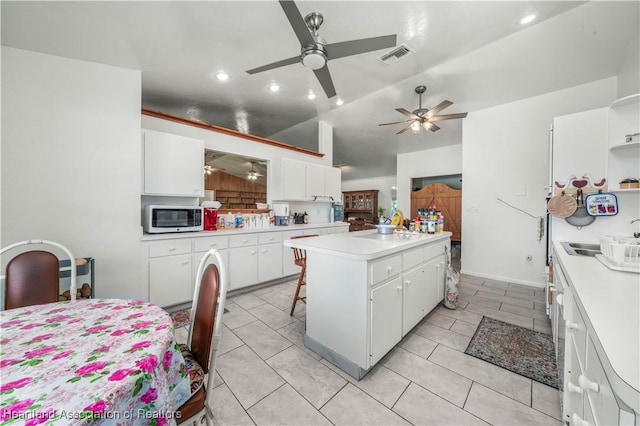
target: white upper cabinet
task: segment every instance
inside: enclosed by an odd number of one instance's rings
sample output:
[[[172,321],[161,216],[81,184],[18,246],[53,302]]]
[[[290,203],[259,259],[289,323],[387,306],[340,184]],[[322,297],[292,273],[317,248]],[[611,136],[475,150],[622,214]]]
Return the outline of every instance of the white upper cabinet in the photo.
[[[150,195],[200,197],[204,195],[204,177],[203,173],[204,157],[204,141],[181,136],[143,129],[144,175],[142,194]]]
[[[341,200],[341,177],[340,170],[336,168],[285,158],[280,169],[274,167],[273,174],[273,193],[271,196],[272,200],[299,201],[310,201],[315,199],[319,201],[331,201],[329,197],[333,197],[334,201]]]

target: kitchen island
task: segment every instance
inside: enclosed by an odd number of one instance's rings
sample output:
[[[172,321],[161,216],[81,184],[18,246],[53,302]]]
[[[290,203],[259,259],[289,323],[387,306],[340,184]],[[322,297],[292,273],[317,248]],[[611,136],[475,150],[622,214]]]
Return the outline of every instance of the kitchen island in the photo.
[[[356,232],[284,241],[284,246],[301,248],[307,250],[307,296],[305,345],[355,378],[360,379],[423,318],[444,298],[444,288],[446,265],[446,251],[450,249],[450,232],[431,234],[410,233],[383,235],[368,230]]]

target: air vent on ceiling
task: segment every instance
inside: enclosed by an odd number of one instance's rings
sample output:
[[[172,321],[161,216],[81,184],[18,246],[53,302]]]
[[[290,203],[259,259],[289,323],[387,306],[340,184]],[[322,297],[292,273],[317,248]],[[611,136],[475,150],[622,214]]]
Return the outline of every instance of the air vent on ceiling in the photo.
[[[405,57],[416,52],[405,44],[401,44],[390,51],[378,57],[379,60],[387,64],[392,64]]]

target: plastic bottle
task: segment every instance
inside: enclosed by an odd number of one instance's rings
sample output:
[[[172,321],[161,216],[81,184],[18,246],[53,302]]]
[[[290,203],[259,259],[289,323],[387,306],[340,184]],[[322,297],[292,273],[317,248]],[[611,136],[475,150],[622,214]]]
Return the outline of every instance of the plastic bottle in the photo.
[[[235,228],[235,218],[233,214],[234,213],[228,212],[226,215],[225,224],[225,228],[232,229],[230,228]]]
[[[303,215],[303,222],[304,224],[308,224],[308,215],[306,211],[305,211]]]
[[[438,217],[437,232],[440,233],[444,231],[444,217],[441,212],[440,214],[439,212]]]

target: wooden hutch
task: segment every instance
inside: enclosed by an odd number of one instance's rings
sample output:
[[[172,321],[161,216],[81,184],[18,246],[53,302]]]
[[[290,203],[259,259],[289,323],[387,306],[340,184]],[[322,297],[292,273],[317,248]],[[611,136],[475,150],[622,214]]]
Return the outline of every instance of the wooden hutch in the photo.
[[[378,207],[378,190],[361,190],[357,191],[349,191],[343,192],[344,221],[350,223],[349,232],[372,228],[378,221],[377,213]]]

